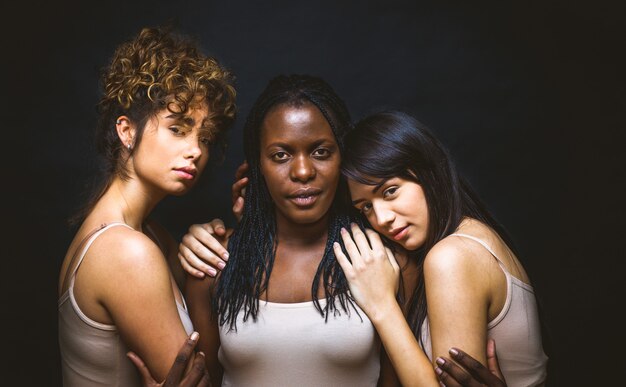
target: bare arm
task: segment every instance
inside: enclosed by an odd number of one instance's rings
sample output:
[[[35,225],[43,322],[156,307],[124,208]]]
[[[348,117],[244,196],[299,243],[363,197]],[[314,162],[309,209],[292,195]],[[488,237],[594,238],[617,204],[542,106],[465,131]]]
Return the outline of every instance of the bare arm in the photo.
[[[206,365],[210,375],[212,385],[217,386],[221,385],[223,370],[218,359],[218,351],[220,346],[219,331],[219,327],[217,317],[212,310],[212,299],[213,287],[216,281],[214,278],[206,277],[202,279],[188,276],[185,288],[185,295],[190,316],[195,328],[200,333],[200,338],[198,344],[198,349],[204,353],[206,357]]]
[[[351,263],[336,244],[335,253],[345,273],[350,285],[351,292],[357,302],[370,318],[376,328],[402,384],[406,386],[418,385],[438,387],[439,383],[433,366],[419,346],[395,298],[399,268],[391,252],[383,253],[384,249],[379,236],[369,229],[365,234],[353,226],[351,236],[347,233],[342,234]],[[478,334],[478,339],[464,341],[459,338],[460,332],[470,332],[474,329],[486,330],[486,318],[471,318],[470,322],[459,323],[460,318],[450,318],[449,312],[447,315],[439,314],[449,324],[447,328],[458,335],[452,339],[472,348],[475,341],[481,346],[477,356],[484,355],[485,341],[481,343],[481,338]],[[429,300],[429,304],[435,303],[442,309],[435,312],[440,313],[448,308],[459,309],[458,302],[467,302],[453,289],[456,299]],[[445,272],[447,262],[443,260],[444,265],[427,268],[431,276]],[[467,284],[449,281],[442,283],[451,286],[457,286],[456,290],[463,289]],[[469,297],[483,297],[484,288],[477,287]],[[484,369],[482,363],[478,362],[476,369]],[[438,295],[442,289],[435,288],[436,292],[430,292]],[[473,283],[471,277],[463,279]],[[465,274],[457,271],[456,275]],[[486,316],[486,308],[482,312]],[[439,340],[445,344],[447,340]],[[476,382],[475,377],[470,382]]]
[[[126,229],[116,228],[102,235],[92,246],[92,271],[95,276],[87,276],[82,279],[92,283],[84,288],[93,290],[93,297],[97,302],[96,307],[103,306],[103,310],[117,328],[126,346],[141,357],[157,380],[164,380],[175,358],[180,346],[187,336],[179,316],[172,288],[172,279],[166,260],[158,246],[142,233]]]

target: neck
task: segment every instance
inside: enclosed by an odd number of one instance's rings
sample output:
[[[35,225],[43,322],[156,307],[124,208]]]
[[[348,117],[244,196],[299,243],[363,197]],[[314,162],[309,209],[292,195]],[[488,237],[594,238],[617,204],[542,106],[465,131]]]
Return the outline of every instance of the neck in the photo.
[[[126,180],[116,177],[100,200],[97,205],[100,209],[107,213],[107,218],[114,220],[122,221],[137,230],[141,230],[143,223],[154,208],[165,195],[152,192],[134,178]]]
[[[307,247],[321,243],[326,243],[328,234],[330,217],[328,213],[314,223],[298,224],[286,219],[277,213],[276,215],[277,223],[277,238],[280,244],[299,245],[297,246]]]

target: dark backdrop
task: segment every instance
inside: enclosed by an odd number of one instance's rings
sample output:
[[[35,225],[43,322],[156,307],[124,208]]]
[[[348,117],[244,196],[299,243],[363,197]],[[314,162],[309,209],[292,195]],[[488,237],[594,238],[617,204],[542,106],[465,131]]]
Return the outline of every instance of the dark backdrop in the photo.
[[[14,2],[5,6],[2,30],[3,108],[3,212],[5,219],[2,295],[3,350],[11,359],[2,365],[13,385],[60,385],[56,313],[56,290],[59,265],[73,232],[65,220],[81,202],[86,184],[98,168],[91,137],[98,94],[98,69],[106,63],[116,45],[145,27],[170,22],[199,39],[206,51],[216,57],[237,75],[239,117],[231,133],[225,162],[204,175],[198,187],[185,197],[164,200],[154,215],[180,237],[191,223],[222,217],[231,223],[229,190],[235,168],[242,159],[240,128],[253,101],[271,77],[280,73],[304,72],[324,77],[345,100],[355,120],[383,107],[408,111],[430,126],[450,149],[460,169],[513,236],[545,308],[552,335],[553,376],[558,376],[558,385],[596,385],[612,379],[622,362],[608,354],[623,344],[624,333],[613,313],[621,307],[624,250],[622,233],[624,166],[625,49],[624,11],[615,4],[596,2],[586,4],[563,1],[488,2],[414,1],[228,1],[130,2],[116,0],[97,2]]]

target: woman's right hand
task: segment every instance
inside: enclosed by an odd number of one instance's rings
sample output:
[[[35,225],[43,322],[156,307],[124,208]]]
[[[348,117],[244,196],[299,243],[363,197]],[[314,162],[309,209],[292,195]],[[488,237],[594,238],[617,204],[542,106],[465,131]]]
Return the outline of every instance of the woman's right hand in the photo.
[[[229,236],[232,234],[232,229],[226,229],[222,220],[215,219],[205,224],[195,224],[190,227],[187,234],[185,234],[179,247],[178,257],[184,270],[195,277],[202,278],[206,275],[213,277],[224,268],[228,259],[228,253],[226,249]],[[245,189],[248,183],[248,177],[245,176],[249,167],[245,160],[237,169],[235,175],[235,182],[231,188],[232,210],[236,220],[240,221],[243,214]]]
[[[228,259],[227,243],[229,237],[232,233],[232,229],[227,230],[222,220],[215,219],[210,222],[205,224],[195,224],[190,227],[187,234],[183,236],[182,241],[179,246],[178,256],[181,264],[184,270],[195,277],[202,278],[206,275],[213,277],[216,276],[218,270],[222,270],[225,266]]]

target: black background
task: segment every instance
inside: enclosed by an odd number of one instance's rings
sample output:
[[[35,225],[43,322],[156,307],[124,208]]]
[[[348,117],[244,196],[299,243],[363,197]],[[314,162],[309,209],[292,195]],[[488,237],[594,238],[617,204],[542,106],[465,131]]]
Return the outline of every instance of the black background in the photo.
[[[614,314],[623,307],[624,231],[624,140],[626,96],[624,68],[626,14],[618,2],[524,1],[500,2],[404,1],[391,0],[375,2],[256,1],[102,2],[15,2],[3,5],[2,47],[3,90],[2,137],[4,252],[2,261],[2,350],[11,359],[3,364],[3,380],[11,385],[60,386],[60,368],[57,339],[56,290],[59,265],[73,234],[65,221],[83,200],[86,184],[98,168],[91,137],[98,97],[98,69],[106,63],[117,44],[137,33],[141,27],[173,22],[183,32],[197,36],[206,52],[216,57],[237,76],[239,118],[230,133],[230,146],[223,164],[205,173],[197,188],[183,198],[166,199],[153,214],[180,237],[190,224],[221,216],[231,223],[229,190],[235,168],[242,159],[241,126],[252,103],[270,78],[280,73],[310,73],[326,79],[345,100],[355,120],[383,107],[406,110],[430,126],[450,149],[460,169],[513,236],[545,308],[552,335],[552,376],[561,386],[590,386],[617,379],[623,367],[620,357],[611,356],[624,344],[624,328]]]

